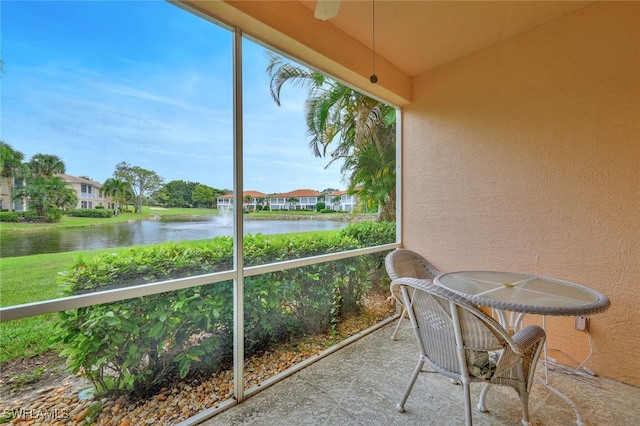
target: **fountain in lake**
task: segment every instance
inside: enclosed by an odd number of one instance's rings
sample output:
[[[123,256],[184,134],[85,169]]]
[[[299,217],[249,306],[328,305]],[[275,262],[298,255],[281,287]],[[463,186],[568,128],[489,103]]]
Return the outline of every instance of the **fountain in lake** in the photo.
[[[214,221],[217,227],[233,227],[233,209],[229,207],[223,207],[219,209],[218,214],[215,216]]]

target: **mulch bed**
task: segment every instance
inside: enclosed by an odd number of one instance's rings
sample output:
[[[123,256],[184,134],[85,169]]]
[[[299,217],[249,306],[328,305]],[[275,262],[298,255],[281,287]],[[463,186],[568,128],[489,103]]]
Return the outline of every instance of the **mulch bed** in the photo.
[[[0,374],[0,423],[20,425],[81,425],[85,424],[130,426],[135,425],[174,425],[206,409],[215,407],[232,396],[233,388],[233,371],[229,370],[211,375],[196,377],[164,387],[155,394],[143,399],[98,397],[90,396],[91,383],[82,377],[68,374],[64,370],[64,361],[53,352],[47,352],[34,357],[13,360],[3,365]],[[338,327],[336,337],[331,333],[284,345],[248,359],[245,364],[245,387],[250,388],[324,350],[330,346],[369,327],[393,314],[395,310],[395,302],[381,295],[371,295],[366,298],[364,313],[344,321]]]

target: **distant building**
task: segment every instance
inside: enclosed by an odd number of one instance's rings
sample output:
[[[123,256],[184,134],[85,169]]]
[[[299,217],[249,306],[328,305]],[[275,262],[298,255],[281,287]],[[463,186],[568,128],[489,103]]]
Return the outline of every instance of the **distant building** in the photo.
[[[267,200],[269,197],[269,195],[258,191],[244,191],[242,199],[244,208],[255,209],[262,199]],[[228,193],[217,198],[217,207],[220,211],[220,209],[227,209],[233,207],[233,193]]]
[[[24,179],[15,177],[9,178],[2,177],[0,180],[0,210],[11,210],[19,212],[26,210],[26,201],[22,199],[12,200],[11,194],[12,188],[18,187],[24,185]]]
[[[357,203],[357,195],[350,194],[346,191],[337,191],[325,195],[325,203],[326,207],[336,210],[350,212],[354,211],[356,207]]]
[[[309,189],[298,189],[290,192],[273,194],[269,195],[258,191],[247,191],[243,192],[243,207],[256,210],[262,200],[272,210],[315,210],[317,202],[324,202],[327,208],[339,211],[345,211],[349,212],[354,211],[358,197],[349,194],[345,191],[338,191],[324,196],[321,192]],[[233,192],[222,196],[218,197],[217,202],[218,209],[229,208],[233,206]]]
[[[114,209],[114,202],[110,197],[106,197],[102,192],[102,184],[85,178],[72,176],[67,174],[56,174],[67,183],[69,187],[75,191],[78,199],[78,203],[75,208],[86,208],[91,209],[99,206],[103,206],[107,209]],[[27,199],[22,199],[12,200],[11,195],[11,189],[25,184],[24,178],[13,178],[4,178],[0,179],[0,210],[11,210],[19,212],[27,210]],[[12,179],[13,184],[9,185],[9,179]]]
[[[269,199],[271,210],[316,210],[316,205],[323,193],[309,189],[299,189],[290,192],[271,195]]]
[[[114,209],[114,202],[111,198],[104,195],[102,191],[102,184],[82,177],[77,177],[66,174],[57,174],[57,176],[65,180],[76,193],[78,200],[76,208],[80,209],[85,208],[91,209],[102,205],[105,209]]]

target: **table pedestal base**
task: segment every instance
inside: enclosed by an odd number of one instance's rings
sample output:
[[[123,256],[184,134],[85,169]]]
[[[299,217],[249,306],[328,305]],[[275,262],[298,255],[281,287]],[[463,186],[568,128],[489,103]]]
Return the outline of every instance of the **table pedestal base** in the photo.
[[[576,426],[584,426],[584,423],[576,405],[572,400],[555,388],[548,383],[548,380],[544,379],[540,376],[536,374],[535,379],[545,387],[549,391],[561,399],[569,405],[572,409],[576,415]]]

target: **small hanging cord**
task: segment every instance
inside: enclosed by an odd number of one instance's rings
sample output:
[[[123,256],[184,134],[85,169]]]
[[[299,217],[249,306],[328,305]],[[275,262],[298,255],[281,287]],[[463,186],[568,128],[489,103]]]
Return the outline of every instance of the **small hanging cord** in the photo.
[[[378,78],[375,73],[376,56],[375,49],[375,0],[372,0],[372,43],[373,61],[373,65],[372,74],[370,77],[370,82],[374,84],[378,82]]]

